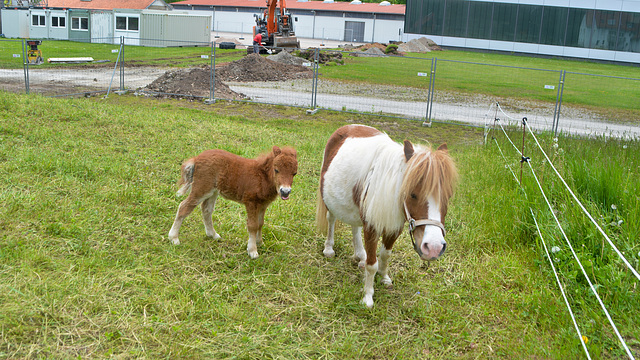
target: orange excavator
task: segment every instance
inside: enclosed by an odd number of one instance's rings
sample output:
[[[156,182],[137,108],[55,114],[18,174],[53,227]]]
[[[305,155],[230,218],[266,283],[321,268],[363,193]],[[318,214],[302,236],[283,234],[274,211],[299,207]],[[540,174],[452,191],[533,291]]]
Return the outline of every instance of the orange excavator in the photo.
[[[259,33],[262,33],[263,45],[267,48],[299,48],[300,44],[295,35],[293,24],[293,19],[290,13],[286,8],[285,0],[266,0],[267,8],[261,16],[254,15],[257,24],[253,27],[253,36]]]

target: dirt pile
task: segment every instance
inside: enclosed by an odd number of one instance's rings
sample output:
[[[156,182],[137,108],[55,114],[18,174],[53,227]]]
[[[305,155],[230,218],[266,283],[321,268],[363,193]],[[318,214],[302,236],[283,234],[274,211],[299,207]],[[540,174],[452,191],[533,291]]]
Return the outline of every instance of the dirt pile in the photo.
[[[377,47],[371,47],[364,51],[360,51],[351,53],[352,56],[363,57],[369,57],[386,56],[384,52],[384,51]]]
[[[147,90],[168,94],[209,97],[210,93],[210,67],[206,66],[200,68],[173,70],[168,71],[155,80],[150,84],[146,86]],[[220,79],[216,78],[214,86],[214,97],[235,100],[246,99],[244,95],[233,91],[225,84]]]
[[[424,53],[432,51],[441,51],[442,49],[434,42],[432,40],[425,37],[420,37],[422,38],[414,39],[406,43],[398,44],[398,52],[403,52]]]
[[[270,60],[280,63],[290,65],[301,65],[304,63],[309,62],[306,59],[292,55],[286,51],[282,51],[275,55],[270,55],[266,57],[269,61]]]
[[[245,95],[231,90],[223,81],[238,81],[242,82],[257,81],[273,81],[312,78],[313,74],[312,69],[299,65],[291,64],[285,62],[293,62],[295,57],[282,51],[278,58],[286,63],[275,62],[255,54],[250,54],[241,59],[216,68],[214,92],[215,98],[237,100],[246,99]],[[174,70],[169,70],[144,88],[154,92],[172,95],[169,96],[197,96],[208,97],[210,93],[210,81],[211,75],[209,65],[198,68]],[[299,59],[304,63],[304,59]]]
[[[239,60],[232,62],[216,71],[216,78],[225,81],[238,81],[242,82],[259,81],[276,81],[297,79],[312,78],[313,74],[311,69],[303,66],[286,64],[281,63],[267,59],[256,54],[250,54]]]

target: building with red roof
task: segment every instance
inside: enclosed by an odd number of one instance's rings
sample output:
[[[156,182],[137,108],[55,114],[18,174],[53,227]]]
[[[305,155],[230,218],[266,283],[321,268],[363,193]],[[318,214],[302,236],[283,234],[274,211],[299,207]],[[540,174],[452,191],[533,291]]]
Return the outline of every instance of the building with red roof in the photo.
[[[380,3],[364,3],[359,0],[348,2],[338,2],[330,0],[323,1],[290,1],[286,3],[287,9],[292,15],[294,19],[294,29],[297,37],[357,42],[379,42],[384,43],[401,40],[404,26],[405,5],[391,4],[387,1]],[[250,36],[253,32],[253,27],[256,23],[255,16],[261,15],[268,6],[265,0],[185,0],[173,3],[174,9],[197,13],[207,13],[212,15],[212,28],[216,31],[225,32],[244,33]]]

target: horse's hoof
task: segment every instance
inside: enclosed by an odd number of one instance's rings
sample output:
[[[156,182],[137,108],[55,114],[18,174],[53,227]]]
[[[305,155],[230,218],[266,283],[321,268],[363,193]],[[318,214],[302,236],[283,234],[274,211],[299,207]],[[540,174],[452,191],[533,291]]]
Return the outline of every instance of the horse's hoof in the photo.
[[[326,249],[326,247],[323,251],[324,256],[328,258],[331,258],[335,256],[335,251],[332,249]]]
[[[391,279],[387,276],[381,280],[381,282],[385,287],[385,288],[389,289],[393,289],[393,284]]]
[[[365,305],[369,309],[373,307],[374,303],[372,297],[373,296],[368,296],[364,295],[366,296],[361,300],[361,303]]]
[[[249,255],[251,259],[257,259],[259,256],[257,251],[253,251],[255,252],[248,252]]]
[[[172,243],[175,245],[179,245],[180,243],[179,239],[177,238],[173,238],[175,239],[171,239]]]
[[[216,233],[212,235],[208,234],[206,235],[209,237],[215,240],[221,239],[221,236],[218,234]]]
[[[358,267],[361,269],[365,269],[366,265],[366,260],[362,260],[358,262]]]

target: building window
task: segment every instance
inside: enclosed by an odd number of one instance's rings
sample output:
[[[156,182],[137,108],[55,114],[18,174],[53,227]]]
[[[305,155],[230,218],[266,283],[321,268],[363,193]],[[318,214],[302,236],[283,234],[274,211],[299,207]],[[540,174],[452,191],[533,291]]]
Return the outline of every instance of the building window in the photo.
[[[116,16],[116,30],[133,31],[139,31],[139,18],[137,17],[120,16]]]
[[[32,25],[35,26],[45,26],[45,16],[43,15],[32,15]]]
[[[52,16],[51,19],[52,27],[59,28],[65,28],[66,26],[66,19],[67,18],[63,17]]]
[[[89,27],[88,17],[72,17],[71,20],[72,20],[71,29],[73,30],[88,31]]]

